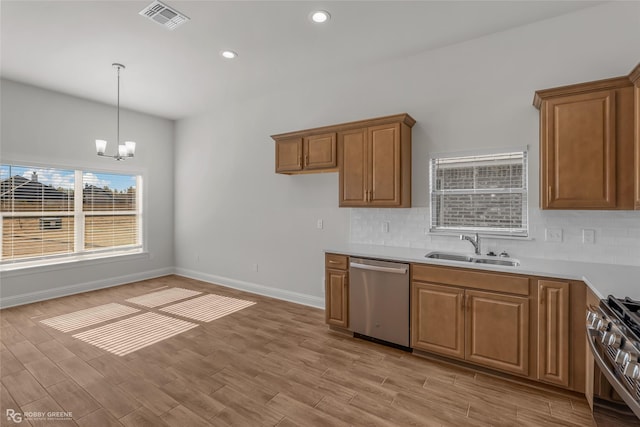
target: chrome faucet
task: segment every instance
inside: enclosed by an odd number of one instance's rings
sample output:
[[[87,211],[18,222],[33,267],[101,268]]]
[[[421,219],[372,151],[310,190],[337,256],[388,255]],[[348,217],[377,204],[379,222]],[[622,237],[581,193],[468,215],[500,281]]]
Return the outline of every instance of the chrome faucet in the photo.
[[[476,232],[474,237],[466,235],[460,235],[460,240],[466,240],[470,242],[474,247],[476,256],[477,255],[481,255],[480,246],[480,242],[478,232],[477,234]]]

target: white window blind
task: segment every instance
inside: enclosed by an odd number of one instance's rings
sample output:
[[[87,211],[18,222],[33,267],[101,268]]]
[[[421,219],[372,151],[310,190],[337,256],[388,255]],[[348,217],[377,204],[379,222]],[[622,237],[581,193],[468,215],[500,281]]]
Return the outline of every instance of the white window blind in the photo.
[[[527,151],[468,156],[433,158],[430,163],[430,179],[431,231],[467,232],[471,231],[489,234],[501,234],[523,236],[528,235],[527,194]]]
[[[45,260],[50,263],[58,257],[64,258],[88,252],[106,251],[111,252],[141,248],[140,176],[88,172],[84,171],[2,164],[0,168],[0,200],[2,220],[2,253],[0,264]]]
[[[83,198],[82,207],[84,215],[84,250],[98,250],[126,246],[132,246],[138,244],[137,182],[136,176],[131,176],[111,174],[97,174],[89,172],[85,172],[82,177],[83,183]]]

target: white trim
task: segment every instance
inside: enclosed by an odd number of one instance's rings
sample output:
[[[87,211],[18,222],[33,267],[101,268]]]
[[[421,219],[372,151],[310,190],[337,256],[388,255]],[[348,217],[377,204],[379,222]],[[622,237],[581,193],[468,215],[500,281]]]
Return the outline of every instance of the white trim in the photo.
[[[0,308],[6,308],[70,295],[111,287],[117,286],[133,282],[169,275],[173,273],[173,268],[169,267],[160,269],[126,275],[61,287],[17,295],[0,299]]]
[[[127,252],[122,251],[116,252],[86,253],[82,255],[69,256],[64,258],[60,257],[52,258],[50,263],[44,263],[41,259],[33,262],[25,261],[0,265],[0,278],[4,278],[34,274],[40,274],[52,271],[80,268],[99,264],[125,261],[146,260],[150,259],[150,254],[139,249],[134,249]]]
[[[278,299],[300,304],[317,308],[324,309],[325,305],[324,298],[309,295],[291,291],[279,289],[258,284],[220,276],[200,272],[182,268],[175,268],[175,274],[177,275],[231,288],[245,291]]]

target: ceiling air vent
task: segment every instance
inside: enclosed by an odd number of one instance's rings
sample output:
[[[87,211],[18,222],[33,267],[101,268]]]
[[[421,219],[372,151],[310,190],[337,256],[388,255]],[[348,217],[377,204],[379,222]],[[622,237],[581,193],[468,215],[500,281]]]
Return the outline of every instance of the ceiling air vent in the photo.
[[[156,0],[139,12],[139,14],[171,30],[172,30],[190,19],[188,17],[174,9]]]

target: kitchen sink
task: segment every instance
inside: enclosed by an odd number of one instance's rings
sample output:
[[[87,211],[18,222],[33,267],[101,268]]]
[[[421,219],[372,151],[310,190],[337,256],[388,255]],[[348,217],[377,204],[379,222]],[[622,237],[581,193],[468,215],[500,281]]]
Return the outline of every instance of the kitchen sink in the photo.
[[[424,256],[427,258],[432,259],[463,262],[472,263],[515,267],[521,264],[518,260],[507,258],[494,258],[476,257],[468,255],[445,252],[431,252]]]
[[[512,266],[514,267],[520,265],[519,261],[511,259],[489,258],[478,258],[473,261],[474,262],[480,264],[487,264],[505,266]]]
[[[456,261],[469,262],[473,262],[474,258],[466,255],[460,254],[441,252],[432,252],[424,256],[427,258],[434,259],[447,260]]]

